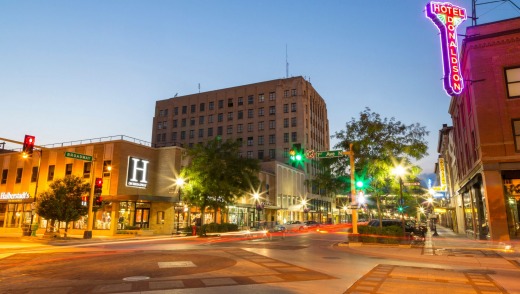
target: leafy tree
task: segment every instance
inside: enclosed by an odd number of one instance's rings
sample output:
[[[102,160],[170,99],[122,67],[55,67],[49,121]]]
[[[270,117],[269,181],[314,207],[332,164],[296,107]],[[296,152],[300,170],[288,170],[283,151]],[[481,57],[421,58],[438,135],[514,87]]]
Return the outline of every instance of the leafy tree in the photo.
[[[201,214],[201,225],[203,225],[205,209],[211,206],[215,211],[215,223],[217,209],[222,209],[235,202],[236,198],[247,193],[251,193],[259,184],[258,174],[260,170],[259,162],[255,159],[245,158],[241,157],[239,153],[240,147],[240,142],[230,140],[222,142],[218,137],[204,144],[198,144],[188,150],[188,155],[191,159],[190,164],[181,170],[181,176],[190,182],[183,190],[183,198],[188,202],[200,208]]]
[[[429,132],[418,123],[406,125],[393,118],[383,118],[369,108],[365,108],[357,119],[353,118],[346,125],[346,129],[335,133],[332,137],[340,140],[334,148],[342,148],[347,151],[352,143],[355,156],[355,174],[370,180],[370,184],[366,189],[366,193],[375,196],[380,219],[381,215],[380,198],[388,195],[392,192],[398,195],[399,189],[399,181],[392,173],[392,169],[399,164],[407,167],[407,178],[415,179],[422,169],[412,163],[412,160],[418,160],[427,155],[427,143],[425,139]],[[345,175],[349,165],[349,157],[339,159],[333,167],[334,173],[338,175]]]
[[[82,205],[82,196],[89,195],[91,187],[89,183],[84,182],[82,178],[75,176],[69,176],[62,179],[58,179],[51,183],[49,189],[40,195],[36,210],[37,214],[49,220],[52,220],[52,225],[55,221],[62,222],[66,222],[67,225],[65,229],[64,237],[67,237],[68,222],[77,221],[82,216],[88,213],[88,208]]]

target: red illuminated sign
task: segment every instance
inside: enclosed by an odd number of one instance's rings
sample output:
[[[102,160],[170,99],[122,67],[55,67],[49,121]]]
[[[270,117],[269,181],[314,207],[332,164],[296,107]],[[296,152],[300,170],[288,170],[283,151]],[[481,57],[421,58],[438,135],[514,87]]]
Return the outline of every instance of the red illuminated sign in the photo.
[[[431,2],[426,5],[426,14],[436,25],[440,32],[444,70],[444,88],[449,95],[457,95],[461,93],[464,86],[462,74],[459,61],[458,45],[457,40],[457,26],[467,19],[466,10],[447,2]]]

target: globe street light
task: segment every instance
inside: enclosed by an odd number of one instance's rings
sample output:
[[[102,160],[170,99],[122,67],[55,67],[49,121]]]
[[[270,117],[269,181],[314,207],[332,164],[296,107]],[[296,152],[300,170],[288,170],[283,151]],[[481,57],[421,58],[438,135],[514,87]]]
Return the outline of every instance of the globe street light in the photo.
[[[253,222],[253,227],[255,224],[254,225],[255,220],[255,218],[258,224],[259,215],[260,211],[258,209],[258,203],[260,196],[256,191],[253,195],[254,203],[255,211],[254,209]],[[256,219],[255,217],[256,214]]]
[[[182,178],[177,178],[175,181],[175,185],[177,186],[179,191],[178,194],[178,201],[176,207],[177,214],[176,231],[177,234],[180,234],[179,228],[180,218],[180,211],[182,210],[183,206],[181,205],[182,195],[182,187],[184,186],[185,182],[186,181]]]

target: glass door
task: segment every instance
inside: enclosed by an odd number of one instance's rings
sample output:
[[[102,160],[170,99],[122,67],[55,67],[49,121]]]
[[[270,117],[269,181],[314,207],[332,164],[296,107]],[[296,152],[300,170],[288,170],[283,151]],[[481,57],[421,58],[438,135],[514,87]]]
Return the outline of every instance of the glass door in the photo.
[[[150,209],[148,208],[136,208],[135,219],[135,226],[136,226],[140,228],[149,228],[149,217]]]

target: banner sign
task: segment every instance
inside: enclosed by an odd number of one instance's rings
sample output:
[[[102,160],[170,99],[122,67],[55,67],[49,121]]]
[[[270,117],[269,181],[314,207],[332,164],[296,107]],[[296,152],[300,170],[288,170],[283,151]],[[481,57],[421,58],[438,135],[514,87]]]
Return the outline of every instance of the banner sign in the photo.
[[[133,157],[129,157],[128,159],[127,182],[127,186],[142,188],[147,188],[147,175],[148,165],[149,161],[142,159]]]
[[[457,95],[461,93],[464,87],[463,79],[459,61],[459,57],[457,37],[457,26],[467,19],[466,10],[447,2],[435,2],[431,1],[426,6],[426,16],[432,20],[439,30],[440,32],[442,55],[444,67],[444,88],[448,95]]]

